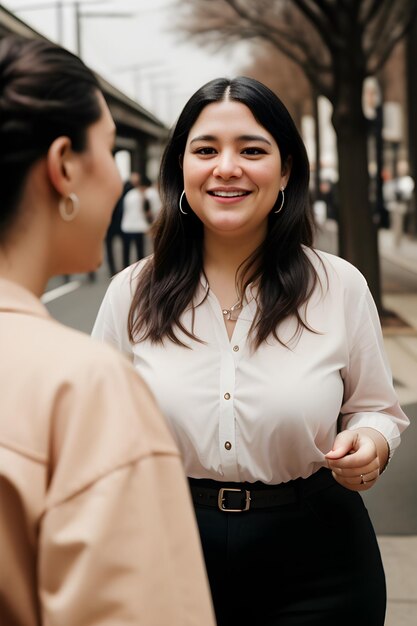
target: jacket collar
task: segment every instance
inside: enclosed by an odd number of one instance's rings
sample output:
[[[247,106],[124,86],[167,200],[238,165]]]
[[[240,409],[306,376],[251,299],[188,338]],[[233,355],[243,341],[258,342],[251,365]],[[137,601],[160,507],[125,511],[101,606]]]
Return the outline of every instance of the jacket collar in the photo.
[[[5,312],[13,312],[49,318],[50,316],[47,310],[40,300],[31,292],[19,284],[0,277],[0,313]]]

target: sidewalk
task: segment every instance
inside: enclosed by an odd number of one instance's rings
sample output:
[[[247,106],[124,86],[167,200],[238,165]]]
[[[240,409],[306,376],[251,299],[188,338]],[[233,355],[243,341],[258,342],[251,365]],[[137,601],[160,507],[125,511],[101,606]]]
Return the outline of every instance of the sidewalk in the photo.
[[[386,308],[394,311],[415,331],[410,334],[392,331],[385,336],[385,345],[393,373],[394,379],[401,404],[406,405],[417,402],[417,241],[405,236],[402,239],[400,245],[395,245],[393,233],[389,230],[381,229],[379,233],[379,244],[381,258],[386,260],[395,265],[402,270],[405,270],[410,277],[414,277],[416,287],[413,292],[398,293],[388,292],[383,294],[383,301]]]
[[[383,294],[383,302],[385,307],[395,312],[416,331],[410,334],[398,333],[392,330],[384,336],[384,342],[392,370],[396,389],[402,406],[411,419],[417,415],[417,241],[404,236],[399,245],[395,245],[394,235],[391,231],[381,229],[379,233],[379,244],[381,260],[390,262],[401,271],[405,271],[410,278],[409,282],[413,287],[413,292],[390,290]],[[417,535],[378,535],[378,539],[386,573],[388,598],[387,615],[385,626],[417,626]],[[337,225],[329,219],[323,226],[317,240],[318,247],[333,253],[337,251]],[[399,481],[415,481],[415,475],[411,472],[404,471]],[[392,507],[397,504],[392,499]],[[388,475],[384,480],[390,480]],[[414,525],[417,529],[417,519]]]
[[[398,245],[396,246],[394,233],[389,229],[380,229],[378,235],[379,247],[381,258],[388,260],[404,270],[415,275],[417,280],[417,240],[406,235],[402,237]],[[328,218],[324,223],[319,225],[317,238],[320,243],[325,243],[328,252],[335,254],[337,253],[337,222]]]
[[[387,578],[388,604],[386,626],[415,626],[417,622],[417,536],[380,536],[378,539],[384,563]],[[385,336],[385,344],[401,404],[406,410],[406,405],[417,402],[417,336]],[[381,257],[414,275],[417,283],[417,241],[403,237],[399,245],[395,246],[393,233],[388,230],[380,230],[379,239]],[[392,294],[383,295],[384,305],[398,314],[417,331],[417,293]],[[409,480],[414,480],[416,476],[409,476]]]
[[[417,240],[405,235],[401,239],[398,246],[395,243],[394,233],[388,229],[379,229],[379,243],[381,256],[407,271],[415,274],[417,280]]]
[[[378,540],[382,555],[386,575],[388,598],[387,614],[385,626],[416,626],[417,622],[417,536],[379,536]]]

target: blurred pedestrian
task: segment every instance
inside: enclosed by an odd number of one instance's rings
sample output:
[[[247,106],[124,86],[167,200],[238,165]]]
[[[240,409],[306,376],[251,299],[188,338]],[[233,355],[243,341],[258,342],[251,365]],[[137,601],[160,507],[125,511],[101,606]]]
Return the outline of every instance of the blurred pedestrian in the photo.
[[[92,334],[119,347],[148,382],[177,439],[188,474],[219,626],[234,626],[241,623],[263,626],[383,626],[386,601],[384,573],[375,534],[359,492],[375,485],[408,422],[396,399],[384,350],[377,311],[362,274],[344,260],[313,249],[312,215],[308,200],[309,164],[302,140],[284,105],[268,88],[253,79],[242,77],[233,80],[217,79],[200,88],[187,103],[171,135],[162,160],[160,180],[162,211],[156,227],[154,256],[119,274],[108,288]]]
[[[320,198],[325,202],[326,206],[326,215],[327,219],[338,220],[338,207],[337,196],[336,192],[337,188],[333,181],[325,179],[320,182]]]
[[[161,201],[159,193],[154,183],[145,175],[141,177],[141,189],[148,203],[149,211],[147,218],[149,222],[149,229],[144,238],[144,256],[147,256],[153,253],[153,225],[158,217],[161,209]]]
[[[104,237],[122,186],[113,157],[115,126],[95,77],[75,55],[46,41],[9,37],[0,42],[0,250],[0,558],[0,624],[10,626],[189,625],[214,625],[199,542],[179,454],[150,393],[129,363],[112,349],[52,320],[39,299],[49,278],[56,274],[93,271],[101,263]]]
[[[155,221],[159,214],[161,209],[161,201],[159,193],[154,183],[146,176],[142,176],[141,186],[146,199],[148,200],[152,222]]]
[[[148,232],[152,219],[149,202],[146,198],[141,183],[141,176],[137,173],[132,173],[130,178],[133,188],[126,193],[123,200],[123,212],[121,222],[121,227],[123,243],[123,268],[130,266],[130,254],[132,242],[136,250],[136,262],[144,257],[144,235]]]
[[[116,266],[114,251],[114,240],[119,237],[122,241],[121,219],[122,221],[124,198],[127,192],[131,190],[133,186],[130,180],[124,181],[122,192],[114,208],[112,215],[110,224],[106,234],[105,242],[108,267],[110,276],[112,276],[119,271]]]

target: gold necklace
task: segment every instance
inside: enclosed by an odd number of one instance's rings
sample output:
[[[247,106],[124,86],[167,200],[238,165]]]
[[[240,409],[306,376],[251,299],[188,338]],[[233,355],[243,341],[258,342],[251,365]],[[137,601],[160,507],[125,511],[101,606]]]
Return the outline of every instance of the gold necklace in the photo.
[[[241,299],[239,299],[228,309],[223,309],[222,312],[224,317],[229,321],[237,321],[239,314],[239,312],[242,308],[242,303]]]

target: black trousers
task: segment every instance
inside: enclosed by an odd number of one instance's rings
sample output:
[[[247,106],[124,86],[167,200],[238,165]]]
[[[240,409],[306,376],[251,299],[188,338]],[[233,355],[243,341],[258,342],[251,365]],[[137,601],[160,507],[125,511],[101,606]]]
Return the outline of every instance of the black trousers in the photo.
[[[123,249],[123,266],[124,268],[128,267],[131,263],[130,259],[130,255],[131,243],[133,242],[136,248],[136,257],[133,262],[135,262],[142,259],[144,255],[144,233],[122,233]]]
[[[120,235],[108,232],[106,236],[105,243],[107,258],[108,267],[110,276],[112,276],[117,273],[118,270],[116,266],[114,255],[114,248],[113,250],[114,239]]]
[[[256,626],[384,626],[386,602],[385,576],[374,531],[362,499],[358,493],[347,490],[333,481],[319,492],[305,495],[297,488],[297,501],[274,508],[251,510],[240,513],[227,513],[213,507],[195,505],[196,513],[218,626],[236,626],[241,623]],[[207,486],[220,485],[212,481],[197,481]],[[220,486],[233,486],[233,483],[221,483]]]

